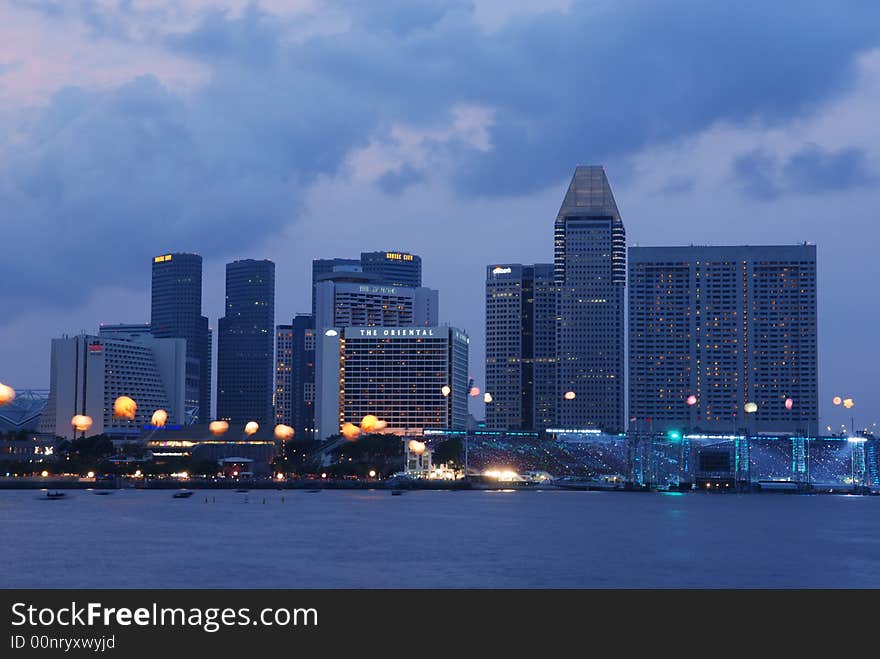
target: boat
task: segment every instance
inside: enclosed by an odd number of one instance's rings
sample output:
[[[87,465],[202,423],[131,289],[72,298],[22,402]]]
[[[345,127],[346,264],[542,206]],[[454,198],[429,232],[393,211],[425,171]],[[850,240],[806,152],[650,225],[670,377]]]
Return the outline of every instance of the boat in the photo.
[[[235,492],[238,493],[247,493],[250,491],[247,489],[236,489]]]
[[[173,498],[187,498],[191,497],[194,493],[194,492],[190,490],[187,490],[183,491],[177,492],[173,494]]]
[[[314,489],[307,489],[306,492],[309,493],[317,493],[321,492],[321,489],[317,488],[312,488]]]
[[[92,492],[97,496],[105,496],[112,495],[114,492],[111,490],[99,490]]]
[[[398,489],[394,489],[391,493],[392,496],[399,496],[403,494],[403,490]]]
[[[47,500],[53,500],[64,499],[67,495],[63,492],[56,491],[54,492],[47,492],[45,498]]]

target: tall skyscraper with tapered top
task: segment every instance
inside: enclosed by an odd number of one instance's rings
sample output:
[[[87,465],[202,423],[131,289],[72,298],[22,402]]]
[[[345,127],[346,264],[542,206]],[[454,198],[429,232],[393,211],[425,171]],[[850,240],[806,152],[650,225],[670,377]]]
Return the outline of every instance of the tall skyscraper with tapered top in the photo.
[[[558,364],[557,425],[569,428],[600,428],[609,432],[621,432],[624,427],[624,337],[626,262],[625,230],[603,166],[577,166],[555,222],[554,249],[554,277],[559,289],[557,350],[559,360]]]
[[[152,263],[151,309],[150,331],[156,338],[182,338],[186,340],[186,372],[185,419],[186,423],[207,422],[211,417],[211,354],[212,336],[207,317],[201,315],[202,297],[202,256],[183,252],[154,256]]]
[[[262,425],[273,423],[275,418],[273,405],[274,355],[274,316],[275,264],[269,260],[242,259],[226,264],[226,315],[218,321],[217,417],[237,424],[255,421]]]

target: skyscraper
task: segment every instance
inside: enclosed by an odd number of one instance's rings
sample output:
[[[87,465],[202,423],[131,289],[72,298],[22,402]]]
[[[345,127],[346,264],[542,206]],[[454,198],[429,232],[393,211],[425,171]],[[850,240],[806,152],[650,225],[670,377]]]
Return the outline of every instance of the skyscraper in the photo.
[[[341,426],[346,422],[357,423],[367,414],[374,415],[388,423],[386,431],[409,435],[422,433],[424,429],[465,429],[467,421],[468,337],[462,331],[449,327],[345,327],[323,329],[318,336],[316,409],[317,439],[323,439],[339,434]],[[450,387],[445,395],[443,387]]]
[[[603,166],[577,166],[555,222],[554,253],[554,276],[559,289],[559,326],[557,338],[558,363],[557,424],[566,427],[597,427],[610,432],[620,432],[624,426],[624,297],[626,275],[626,248],[624,227]]]
[[[276,422],[292,426],[298,439],[312,439],[314,434],[315,368],[315,341],[314,318],[309,314],[297,314],[290,325],[280,325],[276,327],[276,375],[275,406]]]
[[[417,288],[422,286],[421,257],[406,252],[394,251],[362,252],[360,262],[364,272],[376,274],[383,283],[395,286],[401,286]]]
[[[375,274],[342,272],[324,276],[317,283],[315,290],[316,305],[315,318],[315,328],[353,326],[407,326],[416,325],[423,326],[436,325],[439,312],[439,292],[425,287],[413,288],[376,283]]]
[[[558,288],[554,280],[553,264],[520,265],[522,264],[488,265],[486,277],[486,390],[493,398],[486,406],[486,422],[489,427],[522,430],[545,429],[555,423],[557,399],[556,390],[556,311]]]
[[[211,351],[212,337],[207,318],[201,315],[202,291],[202,257],[196,254],[174,253],[154,256],[152,264],[151,309],[150,331],[156,338],[182,338],[186,340],[187,365],[186,370],[186,423],[207,422],[211,413]]]
[[[274,421],[273,401],[275,264],[268,260],[243,259],[226,264],[226,316],[219,319],[218,330],[217,417],[235,423],[254,421],[267,425]]]
[[[629,384],[630,428],[637,431],[780,432],[816,434],[818,430],[817,316],[816,247],[807,244],[779,246],[630,247],[629,252]],[[748,415],[744,409],[745,403],[756,403],[757,411]]]

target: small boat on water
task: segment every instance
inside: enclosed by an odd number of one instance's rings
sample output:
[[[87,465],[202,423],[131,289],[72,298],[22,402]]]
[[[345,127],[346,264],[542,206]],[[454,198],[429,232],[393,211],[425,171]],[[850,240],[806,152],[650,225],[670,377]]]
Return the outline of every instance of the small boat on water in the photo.
[[[398,489],[394,489],[391,493],[392,496],[399,496],[403,494],[403,490]]]
[[[63,499],[67,497],[66,493],[57,491],[53,492],[47,492],[44,498],[47,500],[58,500]]]
[[[313,488],[315,489],[307,489],[306,492],[309,493],[317,493],[321,492],[321,489],[317,488]]]
[[[97,496],[108,496],[113,494],[114,492],[111,490],[99,490],[92,492]]]
[[[178,492],[177,492],[173,494],[173,498],[177,498],[181,499],[186,498],[193,496],[194,492],[190,490],[186,490]]]

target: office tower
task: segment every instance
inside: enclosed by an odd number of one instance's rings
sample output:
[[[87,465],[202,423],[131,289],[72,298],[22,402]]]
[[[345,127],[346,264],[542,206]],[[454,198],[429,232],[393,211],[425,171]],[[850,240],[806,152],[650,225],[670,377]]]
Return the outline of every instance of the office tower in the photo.
[[[388,423],[387,431],[406,435],[421,434],[425,428],[465,429],[467,421],[467,382],[468,336],[461,331],[450,327],[342,327],[323,329],[318,336],[316,409],[317,438],[324,439],[339,433],[342,425],[347,422],[358,424],[365,415],[372,414]],[[444,395],[444,386],[449,386],[448,395]]]
[[[315,329],[345,326],[371,326],[375,325],[390,326],[436,326],[439,313],[439,291],[423,287],[415,288],[392,286],[374,283],[364,273],[336,274],[318,281],[315,290],[316,305]]]
[[[168,413],[168,425],[183,424],[186,414],[185,407],[187,360],[185,339],[160,339],[142,334],[127,336],[120,331],[112,335],[82,335],[51,340],[49,398],[40,423],[40,431],[71,439],[76,435],[70,421],[77,414],[90,416],[94,421],[86,435],[107,434],[117,436],[137,436],[150,421],[154,410],[163,409]],[[122,395],[132,397],[137,403],[136,418],[132,421],[113,417],[114,401]]]
[[[312,315],[314,316],[316,309],[316,303],[315,290],[318,281],[323,278],[334,273],[350,272],[355,273],[363,273],[361,261],[357,259],[334,258],[332,259],[314,259],[312,262]]]
[[[420,256],[398,251],[362,252],[360,262],[364,272],[378,275],[381,282],[390,285],[417,288],[422,286],[421,262]]]
[[[816,248],[811,244],[788,246],[742,246],[630,247],[629,252],[629,385],[630,429],[641,431],[774,432],[818,433]],[[745,403],[756,403],[757,412],[746,414]]]
[[[314,434],[315,364],[315,334],[313,318],[310,314],[298,314],[290,325],[279,325],[276,330],[276,422],[292,426],[298,439],[312,439]]]
[[[274,325],[275,264],[268,260],[243,259],[226,264],[226,294],[225,317],[218,320],[217,399],[217,417],[238,424],[255,421],[263,426],[274,422],[273,396],[274,348]]]
[[[522,264],[488,265],[486,278],[486,390],[493,398],[486,406],[486,424],[491,428],[518,430],[546,429],[555,423],[557,398],[556,371],[556,309],[558,293],[552,264],[520,265]]]
[[[560,290],[559,297],[557,424],[569,428],[597,427],[609,432],[620,432],[624,426],[624,293],[626,275],[626,251],[624,227],[603,166],[577,166],[555,222],[554,255],[554,275]]]
[[[211,417],[211,353],[212,337],[207,318],[201,315],[202,289],[202,257],[196,254],[174,253],[154,257],[152,264],[151,309],[151,333],[158,338],[183,338],[187,341],[186,404],[187,410],[186,423],[205,422]]]

